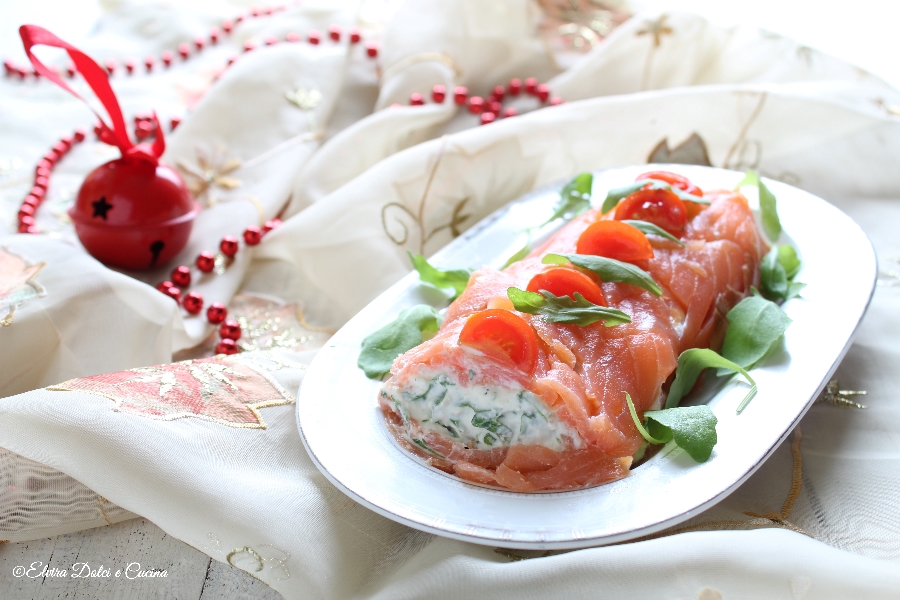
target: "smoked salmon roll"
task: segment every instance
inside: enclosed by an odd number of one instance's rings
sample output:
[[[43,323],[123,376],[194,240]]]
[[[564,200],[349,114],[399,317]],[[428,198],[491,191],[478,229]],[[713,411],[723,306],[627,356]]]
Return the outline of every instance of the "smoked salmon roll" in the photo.
[[[768,250],[745,198],[736,192],[703,192],[672,174],[655,174],[697,198],[696,204],[666,188],[637,190],[605,214],[594,208],[571,221],[540,247],[503,270],[484,268],[473,273],[464,292],[452,303],[436,336],[396,358],[379,400],[388,425],[399,444],[433,466],[470,482],[521,492],[579,489],[626,477],[634,455],[644,443],[626,404],[627,391],[639,414],[662,407],[667,382],[676,370],[678,354],[689,348],[720,348],[727,325],[725,314],[759,284],[761,259]],[[547,298],[568,300],[599,314],[614,315],[587,323],[562,322],[514,309],[511,287],[524,294],[540,292]],[[604,280],[594,272],[558,257],[598,256],[625,263],[649,275],[658,287]],[[631,223],[652,223],[662,235],[648,234]]]

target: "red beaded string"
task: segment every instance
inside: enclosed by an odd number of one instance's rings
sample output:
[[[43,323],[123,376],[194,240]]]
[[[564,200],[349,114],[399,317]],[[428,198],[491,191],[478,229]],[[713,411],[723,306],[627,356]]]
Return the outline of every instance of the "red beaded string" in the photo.
[[[201,53],[206,47],[217,44],[223,36],[231,34],[237,24],[245,20],[244,16],[240,15],[232,20],[226,19],[221,23],[221,27],[212,27],[206,37],[196,36],[191,43],[184,42],[177,45],[176,52],[183,62]],[[24,80],[30,75],[40,79],[39,74],[29,67],[24,67],[7,58],[4,62],[5,76]],[[323,37],[320,32],[312,30],[303,38],[296,33],[288,33],[283,41],[295,43],[303,39],[313,45],[319,45]],[[251,10],[250,16],[255,18],[274,14],[287,8],[285,5]],[[343,36],[342,27],[332,24],[328,29],[327,37],[334,43],[340,42]],[[126,75],[133,75],[139,71],[137,67],[138,61],[134,58],[127,58],[122,63]],[[119,68],[119,61],[108,59],[104,65],[110,76],[122,74],[124,70]],[[172,51],[162,51],[159,58],[165,69],[173,64],[175,55]],[[361,32],[356,28],[350,28],[347,32],[349,44],[354,45],[362,41]],[[366,42],[365,47],[365,55],[370,58],[378,58],[378,45],[374,42]],[[142,60],[146,73],[151,73],[157,63],[156,56],[148,55]],[[70,64],[62,74],[57,67],[50,67],[51,71],[73,78],[77,75],[74,66]],[[281,42],[276,36],[268,36],[263,43],[268,46]],[[244,51],[248,52],[256,48],[254,41],[246,41],[244,45]],[[226,68],[236,61],[236,56],[228,60]]]
[[[519,96],[523,92],[536,98],[544,105],[556,106],[565,102],[559,97],[551,97],[549,85],[539,82],[534,78],[527,78],[524,84],[519,78],[512,78],[507,86],[498,85],[493,88],[491,94],[485,98],[478,96],[470,96],[467,88],[463,86],[456,86],[453,91],[453,102],[460,106],[466,106],[470,113],[480,116],[480,124],[485,125],[493,122],[499,118],[506,118],[518,115],[516,107],[503,107],[504,100]],[[444,85],[435,85],[432,89],[430,97],[434,103],[443,104],[447,98],[447,91]],[[419,106],[426,104],[425,96],[420,93],[411,93],[408,105]],[[399,103],[391,106],[400,107]]]
[[[190,315],[196,315],[202,312],[204,307],[204,297],[198,292],[186,292],[193,280],[192,269],[184,264],[174,268],[170,275],[170,279],[162,282],[156,286],[159,291],[173,299]],[[228,312],[227,307],[219,302],[212,302],[206,309],[207,322],[219,326],[219,335],[220,339],[215,348],[216,354],[236,354],[239,350],[237,343],[241,336],[241,328],[236,320],[227,320]],[[254,246],[260,243],[265,235],[282,224],[277,218],[266,222],[263,227],[247,226],[242,235],[244,245]],[[240,250],[241,243],[236,236],[225,235],[220,242],[219,251],[230,263]],[[209,251],[201,251],[195,261],[195,266],[200,272],[199,276],[213,272],[216,266],[217,255]]]

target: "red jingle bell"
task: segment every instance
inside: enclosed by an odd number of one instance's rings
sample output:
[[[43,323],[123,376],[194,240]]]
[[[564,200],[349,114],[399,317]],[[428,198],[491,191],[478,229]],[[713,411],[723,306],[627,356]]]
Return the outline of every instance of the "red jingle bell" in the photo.
[[[32,46],[45,45],[65,49],[107,112],[112,122],[112,128],[101,119],[98,127],[100,140],[121,149],[122,157],[99,166],[86,177],[69,212],[81,243],[90,254],[105,264],[130,269],[146,269],[165,264],[183,249],[188,240],[193,220],[199,209],[182,178],[175,170],[159,161],[165,147],[163,132],[154,114],[153,121],[157,134],[153,143],[134,144],[130,139],[123,115],[104,69],[82,52],[41,27],[23,24],[20,30],[26,53],[35,69],[43,76],[77,96],[70,87],[41,63],[32,52]]]

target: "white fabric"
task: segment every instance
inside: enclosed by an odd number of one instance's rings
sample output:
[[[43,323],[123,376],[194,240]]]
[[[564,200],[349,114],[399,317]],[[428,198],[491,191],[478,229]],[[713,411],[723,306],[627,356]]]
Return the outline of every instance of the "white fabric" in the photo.
[[[900,123],[890,109],[900,103],[900,92],[852,67],[755,30],[722,30],[691,14],[668,14],[658,50],[646,28],[659,14],[637,16],[550,84],[553,93],[573,102],[475,129],[476,117],[448,105],[405,106],[410,92],[463,83],[479,94],[512,76],[549,78],[558,71],[536,31],[536,7],[525,1],[445,1],[401,5],[384,30],[379,69],[356,48],[280,44],[244,55],[208,92],[171,138],[167,161],[197,161],[197,146],[241,160],[235,190],[215,190],[219,202],[202,213],[182,261],[234,234],[287,206],[284,224],[220,275],[197,287],[207,298],[228,302],[237,289],[301,306],[309,324],[336,328],[409,269],[407,250],[431,254],[453,237],[446,225],[463,199],[464,229],[529,190],[567,178],[579,171],[646,162],[665,139],[672,160],[703,157],[698,141],[678,147],[697,133],[713,166],[752,168],[819,194],[855,218],[872,238],[886,272],[900,251],[895,231],[900,219],[900,183],[893,165],[900,149]],[[804,487],[789,521],[815,538],[784,530],[698,532],[511,563],[492,549],[430,536],[377,516],[341,494],[316,470],[302,448],[290,402],[258,409],[267,428],[240,428],[198,418],[156,419],[113,408],[113,401],[95,394],[37,389],[66,379],[167,362],[211,333],[200,317],[182,317],[161,293],[84,257],[60,211],[87,169],[113,156],[97,144],[84,144],[62,163],[37,223],[61,237],[0,237],[0,245],[31,263],[48,263],[36,278],[47,294],[21,303],[11,326],[0,328],[0,395],[24,394],[0,399],[0,448],[20,456],[9,469],[28,468],[25,458],[62,472],[117,506],[143,516],[212,557],[244,568],[290,598],[575,597],[711,597],[713,589],[726,598],[884,598],[897,593],[900,552],[900,413],[893,395],[899,385],[900,282],[887,275],[838,375],[844,388],[868,390],[867,411],[815,405],[803,421]],[[251,21],[209,54],[157,76],[113,79],[127,112],[155,107],[163,116],[184,114],[192,89],[247,38],[353,23],[355,8],[291,8],[281,17]],[[22,177],[53,140],[91,117],[78,103],[45,83],[1,81],[0,157],[20,157]],[[202,32],[226,11],[187,13],[145,5],[105,15],[99,32],[82,45],[102,59],[109,48],[129,48],[140,57]],[[691,522],[750,520],[743,512],[778,512],[790,486],[791,451],[783,446],[750,480],[723,502]],[[296,345],[241,357],[293,393],[324,334],[304,336]],[[2,518],[36,501],[0,494],[0,538],[18,540],[49,534]],[[284,96],[300,87],[322,92],[312,120]],[[25,182],[2,189],[3,213],[10,225],[26,188]],[[60,533],[73,523],[98,524],[76,515],[57,519]],[[161,20],[178,24],[174,33],[145,26]],[[168,273],[162,270],[138,276],[153,285]]]

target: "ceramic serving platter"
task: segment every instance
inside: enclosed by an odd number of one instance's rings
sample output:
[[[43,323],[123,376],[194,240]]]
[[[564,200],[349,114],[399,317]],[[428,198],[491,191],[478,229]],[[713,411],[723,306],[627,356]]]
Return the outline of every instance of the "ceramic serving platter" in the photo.
[[[394,319],[402,309],[423,303],[446,307],[446,296],[420,283],[415,271],[402,279],[347,323],[312,362],[298,396],[297,417],[304,443],[315,464],[332,483],[355,500],[386,517],[424,531],[476,543],[510,548],[561,549],[609,544],[651,534],[684,521],[719,502],[740,485],[772,454],[815,400],[847,350],[874,291],[877,261],[868,238],[849,217],[822,199],[779,182],[765,180],[778,200],[778,209],[787,239],[798,249],[804,265],[795,280],[808,284],[801,296],[782,306],[793,321],[785,335],[783,347],[752,372],[760,392],[739,416],[735,410],[748,388],[737,377],[714,392],[708,402],[718,419],[718,442],[709,461],[699,464],[671,443],[622,480],[588,489],[555,493],[523,494],[472,485],[430,467],[401,449],[388,433],[376,401],[381,383],[367,378],[356,365],[362,338]],[[522,231],[546,220],[558,199],[558,186],[533,192],[497,211],[435,255],[431,262],[440,268],[499,267],[525,243]],[[683,174],[704,189],[733,189],[744,174],[701,166],[646,165],[596,172],[592,194],[597,205],[610,189],[631,183],[638,174],[659,168]],[[559,221],[538,233],[544,238],[563,225]]]

